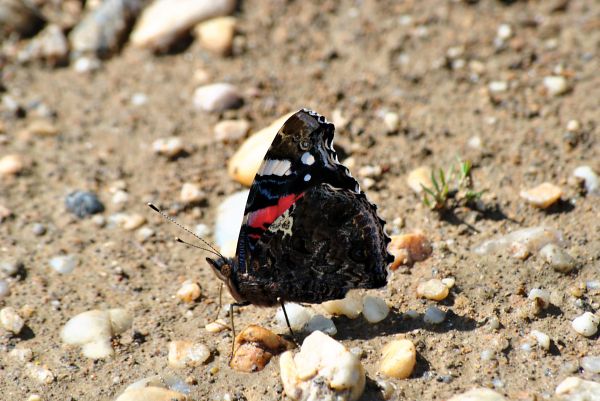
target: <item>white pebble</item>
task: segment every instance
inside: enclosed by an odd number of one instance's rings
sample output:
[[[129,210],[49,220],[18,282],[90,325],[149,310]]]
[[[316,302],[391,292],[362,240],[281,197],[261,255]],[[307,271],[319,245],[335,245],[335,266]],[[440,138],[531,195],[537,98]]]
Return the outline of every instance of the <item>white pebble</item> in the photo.
[[[588,372],[593,373],[600,373],[600,356],[586,356],[581,359],[581,363],[580,364],[583,369]]]
[[[571,271],[575,267],[576,263],[575,259],[560,247],[554,244],[546,244],[540,251],[540,256],[555,270],[563,273],[567,273]]]
[[[381,351],[382,355],[380,362],[379,371],[385,376],[398,379],[404,379],[409,377],[413,371],[416,361],[416,349],[413,343],[410,340],[404,339],[392,341],[386,344]]]
[[[533,301],[543,309],[547,309],[550,304],[550,293],[547,291],[542,289],[534,288],[535,289],[531,289],[528,295],[528,299]]]
[[[36,394],[32,394],[28,396],[27,401],[43,401],[42,397],[40,395]]]
[[[562,76],[548,76],[543,78],[543,83],[547,90],[549,95],[554,96],[558,96],[563,94],[567,92],[569,88],[566,78]]]
[[[563,236],[561,232],[553,229],[541,226],[520,229],[493,239],[488,240],[477,246],[472,250],[477,254],[483,255],[506,250],[514,257],[521,256],[523,248],[527,254],[537,252],[544,246],[550,243],[561,244],[563,241]]]
[[[50,259],[49,263],[52,269],[61,274],[68,274],[72,272],[76,267],[78,263],[78,258],[74,255],[60,255]]]
[[[179,289],[176,294],[177,298],[186,303],[191,303],[197,300],[201,295],[201,289],[199,285],[191,280],[186,280]]]
[[[567,131],[572,132],[577,132],[581,129],[581,125],[579,121],[577,120],[569,120],[566,125],[566,127]]]
[[[441,281],[444,285],[450,289],[454,287],[456,279],[452,277],[448,277],[441,280]]]
[[[495,358],[495,354],[493,350],[489,349],[485,349],[481,351],[480,355],[480,359],[483,361],[489,361]]]
[[[10,295],[10,288],[9,284],[6,280],[2,279],[0,279],[0,300]]]
[[[337,333],[337,329],[332,319],[319,314],[316,314],[310,318],[304,327],[304,332],[311,333],[315,331],[320,331],[328,335],[333,336]]]
[[[40,383],[49,384],[53,382],[55,378],[53,373],[45,366],[41,366],[30,362],[26,364],[26,368],[29,374],[32,378]]]
[[[358,170],[358,176],[362,178],[363,177],[378,177],[382,174],[382,170],[381,166],[377,165],[373,166],[371,165],[367,165],[362,167]]]
[[[229,329],[229,327],[225,321],[221,319],[216,320],[205,325],[205,329],[209,332],[213,333],[217,333],[227,329]]]
[[[424,315],[423,320],[425,323],[432,324],[437,324],[441,323],[445,320],[446,316],[446,313],[436,307],[432,306],[431,306],[429,307],[428,307]]]
[[[216,83],[198,87],[194,93],[193,100],[194,107],[199,110],[210,112],[222,112],[228,109],[239,107],[242,102],[241,94],[235,86],[228,83]]]
[[[561,382],[557,387],[555,391],[556,395],[562,396],[560,400],[569,401],[600,401],[600,383],[583,379],[576,377],[568,377]]]
[[[295,400],[323,400],[354,401],[359,399],[363,393],[366,381],[365,371],[358,357],[350,352],[340,343],[320,331],[315,331],[304,340],[299,353],[293,355],[292,351],[287,351],[280,356],[280,372],[284,390],[286,394]]]
[[[470,137],[467,142],[467,146],[473,149],[481,149],[482,145],[482,141],[481,137],[477,136],[472,136],[474,137]]]
[[[180,199],[183,203],[188,204],[193,204],[198,203],[206,199],[206,193],[200,189],[197,184],[187,182],[182,185],[180,195]]]
[[[550,342],[551,342],[550,338],[547,334],[537,330],[531,330],[530,334],[536,341],[540,348],[544,349],[546,351],[550,349]]]
[[[168,362],[170,367],[177,368],[183,368],[187,366],[193,367],[202,365],[210,356],[210,351],[206,345],[189,341],[179,340],[181,341],[171,341],[168,346]]]
[[[333,315],[343,315],[351,319],[355,319],[361,314],[363,307],[362,297],[355,291],[350,291],[344,299],[338,300],[328,301],[321,304],[325,310],[329,313]]]
[[[591,337],[597,332],[599,323],[600,323],[600,318],[599,318],[590,312],[586,312],[581,315],[575,318],[572,322],[572,327],[577,333],[582,335],[586,337]]]
[[[506,398],[500,394],[490,389],[486,388],[474,388],[464,393],[453,396],[447,401],[506,401]]]
[[[24,168],[25,164],[22,157],[16,154],[10,154],[0,158],[0,175],[8,176],[15,175],[21,172]]]
[[[285,308],[290,322],[291,330],[302,331],[304,327],[311,317],[311,313],[309,309],[299,304],[295,303],[286,303]],[[277,323],[279,327],[287,327],[284,314],[282,309],[280,306],[277,310],[275,318]]]
[[[363,297],[363,308],[362,313],[364,317],[368,322],[373,323],[377,323],[385,319],[388,315],[390,310],[388,306],[384,300],[378,297],[368,296]]]
[[[194,30],[202,47],[218,55],[228,55],[232,52],[232,47],[236,26],[236,19],[233,17],[218,17],[201,23],[196,26]]]
[[[511,26],[508,24],[502,24],[498,27],[497,32],[497,37],[502,40],[506,40],[512,37],[513,32]]]
[[[153,236],[155,235],[155,231],[152,228],[148,227],[141,227],[135,232],[135,236],[138,241],[143,243]]]
[[[505,81],[492,81],[488,84],[488,88],[491,93],[500,93],[504,92],[508,90],[508,83]]]
[[[148,100],[148,97],[143,93],[136,93],[132,95],[131,100],[131,104],[134,106],[138,106],[138,107],[146,104]]]
[[[24,326],[25,323],[23,319],[17,312],[14,308],[10,307],[4,307],[0,312],[0,323],[4,329],[13,333],[14,334],[19,334]]]
[[[600,195],[600,178],[590,166],[583,165],[578,167],[574,170],[573,175],[577,178],[583,179],[586,190],[588,194],[595,194]]]
[[[25,363],[32,360],[33,358],[33,353],[31,349],[29,348],[15,347],[14,349],[9,352],[9,357],[21,363]]]
[[[437,279],[431,279],[427,281],[420,283],[417,288],[417,295],[424,298],[437,301],[441,301],[447,297],[449,293],[449,287],[444,284],[441,280]]]
[[[195,226],[193,232],[198,236],[204,238],[208,237],[212,232],[211,228],[208,225],[200,223]]]
[[[386,112],[383,117],[384,124],[389,132],[393,132],[397,131],[399,125],[400,119],[399,115],[397,113],[391,112]]]
[[[94,57],[88,57],[82,56],[77,59],[73,65],[74,70],[78,73],[85,73],[90,72],[96,70],[100,68],[101,64],[100,60]]]
[[[139,214],[125,214],[124,219],[121,224],[122,228],[128,231],[132,231],[135,230],[139,228],[146,223],[146,219],[143,215]]]
[[[432,170],[428,167],[423,166],[415,169],[410,172],[407,177],[407,184],[415,193],[419,194],[423,191],[423,187],[429,188],[432,187],[432,180],[431,182]]]
[[[225,142],[231,141],[235,141],[241,139],[248,133],[250,126],[249,122],[246,120],[226,120],[218,122],[215,126],[214,131],[215,139]]]
[[[129,194],[125,191],[121,190],[117,190],[113,195],[111,199],[112,203],[116,205],[121,205],[126,204],[129,198]]]
[[[160,138],[154,141],[152,145],[153,151],[158,154],[165,156],[169,158],[173,158],[179,155],[185,150],[183,142],[181,138],[177,137],[170,137],[166,138]]]

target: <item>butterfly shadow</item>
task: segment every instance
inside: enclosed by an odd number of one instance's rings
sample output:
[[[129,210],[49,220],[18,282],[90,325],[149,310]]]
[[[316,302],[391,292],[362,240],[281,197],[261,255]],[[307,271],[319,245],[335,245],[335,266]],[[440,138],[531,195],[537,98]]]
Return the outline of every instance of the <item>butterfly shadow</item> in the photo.
[[[405,333],[418,329],[421,329],[432,332],[443,333],[451,331],[471,331],[477,328],[480,324],[475,320],[468,317],[455,314],[452,310],[447,310],[445,320],[439,324],[430,324],[423,321],[424,314],[420,313],[416,316],[410,317],[396,310],[392,309],[388,317],[381,322],[375,324],[371,324],[362,319],[351,319],[344,317],[333,318],[339,333],[334,337],[338,340],[362,339],[367,340],[377,337]]]

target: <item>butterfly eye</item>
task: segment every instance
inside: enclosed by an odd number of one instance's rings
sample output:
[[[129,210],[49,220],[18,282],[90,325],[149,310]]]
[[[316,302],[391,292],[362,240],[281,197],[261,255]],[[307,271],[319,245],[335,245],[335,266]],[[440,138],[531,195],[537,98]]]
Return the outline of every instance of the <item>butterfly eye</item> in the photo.
[[[302,140],[299,145],[302,150],[308,150],[310,147],[310,143],[308,141],[304,140]]]

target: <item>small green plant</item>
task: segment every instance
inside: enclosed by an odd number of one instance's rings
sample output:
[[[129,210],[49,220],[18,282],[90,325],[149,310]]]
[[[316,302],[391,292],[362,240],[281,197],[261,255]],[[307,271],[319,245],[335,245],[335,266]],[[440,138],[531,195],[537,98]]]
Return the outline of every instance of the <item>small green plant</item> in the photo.
[[[457,165],[452,165],[446,174],[442,168],[434,169],[431,174],[431,187],[421,185],[424,191],[423,198],[423,203],[432,210],[442,212],[458,206],[465,201],[468,204],[476,201],[480,199],[485,190],[477,191],[473,190],[473,181],[471,176],[472,168],[472,163],[469,161],[462,161],[457,158]],[[454,187],[450,186],[454,181]],[[451,204],[450,200],[454,200]]]

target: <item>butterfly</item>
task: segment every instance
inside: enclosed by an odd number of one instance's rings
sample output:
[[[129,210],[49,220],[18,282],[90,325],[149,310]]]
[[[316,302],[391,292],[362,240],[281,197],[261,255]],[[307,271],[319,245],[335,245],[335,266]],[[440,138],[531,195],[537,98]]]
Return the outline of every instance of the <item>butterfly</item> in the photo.
[[[369,201],[357,182],[351,175],[348,168],[341,164],[333,147],[334,125],[312,110],[302,109],[291,116],[279,130],[268,150],[251,186],[238,239],[236,256],[232,258],[220,257],[206,259],[220,280],[225,283],[238,306],[252,304],[262,306],[281,305],[287,321],[284,302],[316,303],[343,298],[350,289],[361,288],[368,289],[381,288],[387,284],[387,267],[394,259],[386,250],[390,240],[384,229],[385,222],[377,214],[377,207]]]

